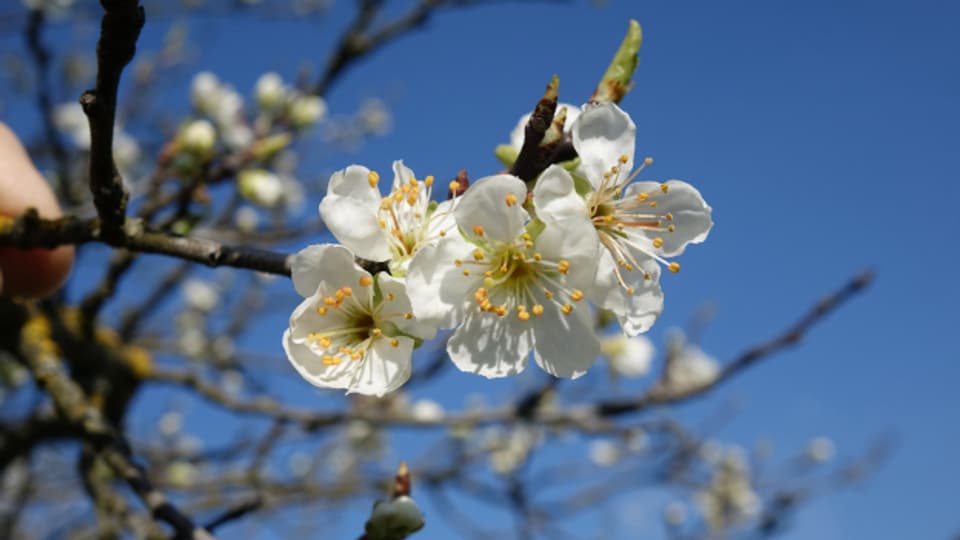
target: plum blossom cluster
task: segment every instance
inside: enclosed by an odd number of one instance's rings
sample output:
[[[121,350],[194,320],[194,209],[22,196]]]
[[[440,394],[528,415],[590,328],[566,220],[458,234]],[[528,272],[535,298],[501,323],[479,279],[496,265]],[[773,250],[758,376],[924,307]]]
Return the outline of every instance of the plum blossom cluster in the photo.
[[[380,396],[397,388],[410,377],[412,350],[442,329],[453,330],[445,350],[458,369],[494,379],[523,372],[531,355],[540,368],[557,377],[575,378],[585,373],[602,352],[595,315],[597,307],[615,314],[624,336],[634,337],[650,328],[663,309],[663,295],[659,283],[661,265],[674,273],[681,267],[671,259],[681,254],[687,245],[705,240],[712,226],[711,209],[693,186],[681,181],[656,182],[637,180],[651,159],[634,164],[636,127],[628,115],[613,103],[586,105],[567,128],[580,161],[574,166],[549,165],[529,190],[526,182],[505,172],[477,180],[464,192],[452,181],[449,200],[438,202],[433,199],[434,176],[419,178],[399,160],[393,164],[393,181],[387,194],[380,191],[380,174],[357,164],[333,174],[319,212],[339,245],[311,246],[294,256],[292,276],[296,290],[304,299],[292,315],[282,341],[289,358],[304,378],[318,386]],[[377,263],[361,266],[356,259]],[[367,268],[386,269],[372,274]]]

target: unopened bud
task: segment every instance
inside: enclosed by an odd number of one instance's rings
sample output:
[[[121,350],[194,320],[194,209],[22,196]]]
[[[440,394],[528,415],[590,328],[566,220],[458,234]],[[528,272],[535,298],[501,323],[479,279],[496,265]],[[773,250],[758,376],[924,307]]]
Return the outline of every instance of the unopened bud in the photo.
[[[243,197],[256,204],[266,207],[273,207],[281,200],[283,193],[283,185],[281,180],[274,174],[262,169],[248,169],[241,171],[238,175],[238,184],[239,192]]]
[[[379,501],[375,503],[371,517],[366,523],[365,527],[366,539],[371,540],[400,540],[421,529],[424,525],[424,518],[416,503],[411,497],[404,495],[390,501]]]
[[[277,73],[269,72],[264,74],[257,80],[254,91],[258,106],[264,110],[273,110],[279,107],[285,98],[286,90],[281,78]]]
[[[303,128],[311,126],[319,121],[325,116],[327,109],[326,103],[319,96],[301,96],[293,99],[289,106],[288,112],[290,121],[292,125],[298,128]]]
[[[214,147],[216,143],[216,131],[213,125],[209,121],[201,119],[192,121],[182,127],[177,135],[176,142],[178,149],[198,157],[206,159],[212,155]]]

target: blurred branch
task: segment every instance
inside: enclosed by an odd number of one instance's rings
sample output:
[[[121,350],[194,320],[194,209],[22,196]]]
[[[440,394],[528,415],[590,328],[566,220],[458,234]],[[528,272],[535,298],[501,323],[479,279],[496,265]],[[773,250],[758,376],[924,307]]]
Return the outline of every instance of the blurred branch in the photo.
[[[662,384],[655,385],[649,391],[637,398],[608,400],[597,404],[597,413],[603,416],[610,417],[640,411],[656,405],[679,402],[703,395],[753,364],[784,349],[797,345],[805,334],[816,324],[847,301],[864,291],[871,283],[874,277],[873,272],[868,270],[854,277],[838,290],[822,299],[805,315],[779,335],[763,343],[752,347],[725,365],[719,375],[711,383],[682,392],[676,392]]]
[[[90,174],[89,183],[95,206],[102,221],[102,226],[107,236],[121,236],[126,211],[127,195],[113,159],[113,140],[118,88],[122,70],[132,59],[135,53],[137,40],[145,21],[144,11],[137,0],[100,0],[105,13],[101,22],[101,31],[97,49],[97,65],[96,87],[83,93],[80,100],[89,122],[91,137]]]

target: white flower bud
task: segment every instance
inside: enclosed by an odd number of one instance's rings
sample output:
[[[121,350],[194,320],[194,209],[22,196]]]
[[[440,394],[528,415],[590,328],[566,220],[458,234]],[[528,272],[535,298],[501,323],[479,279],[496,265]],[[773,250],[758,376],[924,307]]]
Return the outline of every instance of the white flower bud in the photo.
[[[283,103],[285,97],[286,90],[281,77],[276,72],[269,72],[264,74],[257,80],[254,91],[258,106],[264,110],[274,110]]]
[[[178,433],[182,428],[182,416],[179,412],[171,411],[164,414],[159,421],[159,428],[161,433],[166,436],[172,436]]]
[[[293,99],[289,106],[288,112],[290,121],[295,127],[300,128],[308,127],[318,122],[325,116],[327,109],[325,101],[317,96],[301,96]]]
[[[255,231],[258,226],[260,217],[256,209],[250,206],[241,206],[236,212],[234,216],[234,223],[239,230],[247,233]]]
[[[589,449],[589,456],[591,461],[595,464],[602,467],[607,467],[616,463],[620,458],[620,451],[617,445],[611,441],[607,440],[596,440],[591,442]]]
[[[199,311],[208,312],[215,308],[219,301],[219,293],[215,287],[211,283],[195,279],[191,279],[182,284],[182,292],[185,301],[190,307]]]
[[[618,335],[603,339],[601,349],[608,358],[610,367],[618,375],[630,378],[641,377],[649,372],[653,359],[655,351],[653,344],[646,336],[640,335],[630,338],[623,335]]]
[[[283,194],[283,184],[280,178],[274,174],[262,169],[248,169],[238,173],[239,191],[241,195],[256,204],[266,207],[274,207],[281,201]]]
[[[212,154],[216,141],[216,131],[212,123],[203,119],[192,121],[182,127],[177,137],[176,142],[179,148],[184,151],[199,157],[206,158]]]
[[[212,72],[204,71],[196,74],[193,79],[191,85],[191,100],[195,108],[203,113],[210,114],[214,109],[220,94],[220,84],[216,76]]]
[[[444,416],[444,410],[442,406],[431,400],[425,399],[415,401],[410,408],[410,414],[417,420],[428,422],[433,422],[441,420]]]
[[[390,501],[378,501],[374,506],[372,514],[365,526],[366,537],[370,540],[400,540],[424,527],[424,518],[416,503],[411,497],[404,495]]]
[[[810,441],[806,452],[808,459],[816,463],[820,463],[828,461],[834,456],[835,451],[835,447],[833,443],[829,438],[823,437],[818,437]]]

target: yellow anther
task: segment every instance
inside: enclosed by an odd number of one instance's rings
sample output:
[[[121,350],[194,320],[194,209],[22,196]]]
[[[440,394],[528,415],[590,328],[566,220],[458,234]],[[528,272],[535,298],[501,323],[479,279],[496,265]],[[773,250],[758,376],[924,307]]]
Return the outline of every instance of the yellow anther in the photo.
[[[560,260],[558,263],[558,269],[560,273],[566,274],[568,271],[570,267],[570,263],[566,260]]]
[[[584,294],[582,291],[574,289],[570,295],[571,299],[576,302],[580,301],[584,298]]]
[[[527,248],[532,248],[534,245],[535,244],[531,241],[528,240],[524,242],[524,246]]]
[[[394,201],[398,203],[404,200],[404,194],[402,191],[398,191],[394,193],[392,197]]]
[[[637,200],[640,202],[644,202],[648,200],[650,196],[646,193],[642,192],[637,195]]]
[[[355,361],[358,361],[362,359],[362,353],[361,353],[357,351],[350,354],[351,359]]]
[[[603,221],[608,224],[612,223],[614,220],[614,216],[612,215],[605,215],[607,216],[603,216]]]
[[[353,292],[351,287],[345,286],[340,289],[345,296],[352,296]]]
[[[408,182],[411,187],[417,187],[418,182],[415,176],[411,176],[410,180]]]
[[[552,299],[554,296],[553,292],[548,290],[544,290],[544,294],[547,299]]]
[[[650,203],[650,207],[652,208],[656,208],[658,204],[657,201],[651,201]]]
[[[366,276],[366,275],[359,278],[358,282],[360,286],[369,286],[373,284],[373,280],[370,276]]]
[[[653,162],[654,161],[652,157],[646,157],[644,160],[644,165],[646,166],[650,166]]]
[[[532,236],[530,235],[531,234],[526,232],[522,234],[521,238],[526,241],[530,241],[532,240]]]
[[[414,195],[410,195],[406,200],[408,204],[409,205],[414,207],[417,201],[417,197]]]
[[[392,301],[395,299],[395,295],[392,293],[388,293],[387,295],[387,299],[388,301]]]
[[[506,264],[502,264],[498,269],[500,273],[505,274],[507,273],[508,268]]]
[[[522,312],[518,312],[518,318],[522,321],[526,321],[530,319],[530,313],[526,311],[520,311]]]
[[[465,276],[470,276],[471,274],[470,270],[465,268],[465,269],[462,270],[462,274]]]
[[[613,174],[617,174],[621,171],[620,170],[619,166],[614,165],[616,166],[611,167],[611,173]]]
[[[651,275],[649,273],[645,272],[644,274],[644,278],[645,280],[649,280],[651,279]]]
[[[680,268],[680,264],[675,262],[671,262],[668,266],[669,271],[675,273],[679,272]]]
[[[619,158],[619,162],[622,164],[626,164],[629,160],[629,158],[626,154],[622,154]]]
[[[517,204],[517,197],[512,193],[508,193],[505,197],[506,206],[511,207]]]
[[[413,315],[411,312],[408,312],[404,313],[404,318],[405,320],[409,320],[413,319]]]
[[[333,306],[337,304],[337,300],[334,298],[329,296],[324,299],[324,303],[328,306]]]
[[[339,359],[331,355],[324,355],[322,358],[322,363],[325,365],[336,365],[340,363]]]
[[[664,216],[666,220],[671,221],[675,218],[674,217],[672,213],[669,212]]]
[[[327,336],[322,336],[322,337],[318,339],[318,341],[321,346],[325,348],[329,348],[331,345],[331,339]]]
[[[534,260],[538,262],[542,260],[542,255],[539,253],[534,253],[533,258]]]
[[[385,229],[387,226],[387,225],[386,221],[382,219],[378,219],[378,224],[381,229]]]
[[[441,230],[439,233],[439,236],[444,237],[445,237],[447,233],[446,232],[445,230]]]
[[[390,340],[390,345],[395,348],[399,346],[399,340],[395,338]]]
[[[368,173],[368,183],[372,188],[377,186],[379,182],[380,178],[379,174],[373,170]]]
[[[568,303],[563,305],[562,305],[560,309],[563,314],[567,315],[571,313],[573,309],[573,305]]]
[[[633,271],[634,268],[632,264],[626,263],[624,266],[624,267],[627,272],[629,272]]]
[[[541,316],[542,315],[544,311],[544,307],[539,304],[535,304],[537,305],[532,306],[532,310],[533,314],[537,316]]]
[[[675,225],[672,224],[667,227],[668,232],[675,232],[676,228]]]
[[[633,287],[627,287],[626,289],[626,293],[630,295],[634,294],[635,290]]]
[[[455,259],[454,262],[455,266],[458,267],[462,266],[463,262],[461,259]]]
[[[482,225],[476,224],[473,228],[473,233],[477,236],[483,236],[484,234],[484,229]]]
[[[664,183],[660,183],[660,188],[663,193],[667,193],[669,189],[669,188],[668,184]]]
[[[370,332],[371,337],[378,337],[382,336],[382,330],[379,328],[374,327]]]
[[[434,180],[435,180],[433,175],[427,175],[424,180],[424,184],[428,187],[432,187]]]
[[[460,184],[456,181],[451,181],[448,185],[449,190],[452,192],[456,193],[458,192],[460,188]]]
[[[498,316],[503,317],[507,315],[508,311],[507,307],[505,306],[506,305],[496,306],[495,311]]]
[[[655,238],[654,238],[652,243],[655,248],[661,248],[663,245],[663,239],[659,237]]]
[[[487,287],[491,288],[495,286],[496,282],[492,277],[488,276],[484,278],[484,286]]]
[[[477,248],[473,251],[473,257],[475,261],[482,261],[484,257],[484,253],[481,249]]]
[[[488,270],[484,272],[484,276],[487,278],[491,278],[493,276],[494,272],[492,270]]]
[[[328,309],[326,306],[321,306],[317,308],[316,312],[320,315],[324,315],[327,313]]]

